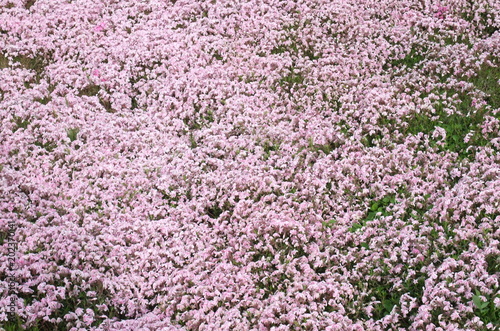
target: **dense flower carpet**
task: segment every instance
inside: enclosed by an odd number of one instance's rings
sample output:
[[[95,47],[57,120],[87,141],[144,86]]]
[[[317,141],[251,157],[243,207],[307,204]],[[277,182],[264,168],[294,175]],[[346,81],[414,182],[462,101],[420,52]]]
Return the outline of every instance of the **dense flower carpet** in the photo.
[[[309,0],[305,1],[235,0],[0,0],[0,326],[8,330],[493,330],[500,326],[500,4],[499,0]]]

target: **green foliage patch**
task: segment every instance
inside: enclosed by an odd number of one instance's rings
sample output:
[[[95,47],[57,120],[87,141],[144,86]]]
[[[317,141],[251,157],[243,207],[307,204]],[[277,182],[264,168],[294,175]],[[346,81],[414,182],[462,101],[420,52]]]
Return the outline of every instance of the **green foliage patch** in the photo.
[[[354,224],[349,228],[349,232],[353,233],[359,230],[365,226],[369,222],[381,216],[389,216],[390,212],[386,208],[395,203],[395,195],[390,195],[378,200],[372,202],[365,218],[359,222]]]

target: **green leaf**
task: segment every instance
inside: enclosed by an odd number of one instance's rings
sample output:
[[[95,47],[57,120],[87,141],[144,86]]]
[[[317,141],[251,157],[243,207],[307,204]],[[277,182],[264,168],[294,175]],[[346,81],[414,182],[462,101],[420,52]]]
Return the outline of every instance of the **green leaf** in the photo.
[[[362,228],[362,225],[358,223],[355,223],[350,229],[349,227],[349,232],[353,233]]]
[[[383,301],[383,305],[386,310],[386,311],[391,312],[393,308],[396,305],[394,304],[390,301]]]
[[[329,227],[331,227],[337,223],[338,222],[334,219],[333,219],[329,221],[326,221],[322,222],[323,226],[331,228]]]
[[[370,221],[374,219],[376,215],[376,212],[369,212],[366,218],[366,221]]]
[[[376,201],[375,203],[373,203],[370,209],[373,211],[377,211],[378,207],[379,209],[379,205]]]
[[[79,129],[77,128],[71,128],[66,130],[68,138],[69,138],[71,142],[75,141],[77,138],[79,131]]]
[[[477,308],[481,309],[485,307],[484,303],[488,304],[487,302],[483,302],[480,297],[480,296],[476,294],[476,295],[472,296],[474,297],[472,298],[474,303]]]

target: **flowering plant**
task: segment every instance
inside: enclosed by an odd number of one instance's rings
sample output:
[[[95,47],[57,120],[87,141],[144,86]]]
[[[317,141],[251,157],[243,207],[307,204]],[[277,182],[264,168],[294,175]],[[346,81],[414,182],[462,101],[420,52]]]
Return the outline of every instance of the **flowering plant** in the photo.
[[[500,139],[500,2],[494,0],[456,1],[254,0],[100,1],[0,0],[0,285],[0,322],[8,329],[79,330],[494,330],[500,322]]]

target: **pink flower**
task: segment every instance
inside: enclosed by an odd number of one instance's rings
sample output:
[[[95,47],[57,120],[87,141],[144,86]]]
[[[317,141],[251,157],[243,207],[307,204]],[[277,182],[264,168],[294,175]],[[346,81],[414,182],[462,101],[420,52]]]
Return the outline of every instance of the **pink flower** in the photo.
[[[434,16],[435,17],[441,19],[443,19],[447,16],[445,15],[448,11],[448,7],[446,6],[438,6],[437,10]]]
[[[106,23],[104,22],[102,22],[98,24],[94,27],[94,31],[97,32],[102,32],[106,27]]]
[[[499,157],[495,150],[500,148],[498,110],[486,104],[487,96],[466,79],[483,75],[481,67],[492,67],[495,38],[481,36],[481,22],[464,22],[448,5],[402,11],[390,1],[351,1],[349,6],[327,1],[285,1],[277,7],[266,1],[187,1],[170,1],[160,6],[148,1],[69,2],[63,6],[49,0],[25,13],[14,8],[3,10],[0,30],[8,31],[9,43],[0,57],[0,192],[0,229],[12,231],[20,249],[0,245],[5,252],[2,268],[24,266],[10,273],[21,294],[37,293],[23,308],[27,320],[50,315],[68,299],[85,297],[87,302],[72,307],[59,326],[82,331],[98,323],[110,330],[173,330],[181,321],[188,329],[221,330],[271,329],[366,330],[399,329],[410,321],[414,330],[435,322],[448,331],[456,323],[465,328],[474,327],[472,297],[476,288],[485,296],[497,279],[483,267],[485,258],[499,254],[495,231],[500,198]],[[451,127],[441,114],[476,117],[484,111],[471,136],[487,141],[474,147],[474,155],[462,160],[454,152]],[[374,320],[381,303],[371,294],[378,281],[389,281],[392,289],[407,293],[389,316]],[[442,43],[443,38],[469,40],[472,45]],[[423,289],[422,295],[410,296],[411,283]],[[463,100],[473,99],[470,109],[463,109]],[[63,40],[63,50],[51,52]],[[490,243],[479,248],[476,239]],[[451,28],[443,29],[444,18]]]

